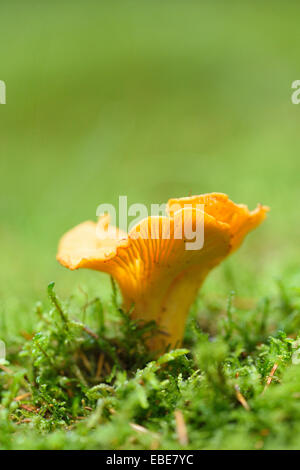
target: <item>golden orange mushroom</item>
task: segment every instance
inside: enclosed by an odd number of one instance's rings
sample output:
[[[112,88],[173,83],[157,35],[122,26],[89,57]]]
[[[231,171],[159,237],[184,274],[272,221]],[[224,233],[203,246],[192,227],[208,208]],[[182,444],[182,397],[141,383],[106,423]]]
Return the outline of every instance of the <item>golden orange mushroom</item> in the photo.
[[[255,228],[264,220],[268,208],[260,205],[253,211],[249,211],[247,206],[234,204],[225,194],[214,193],[197,196],[169,200],[167,207],[167,216],[151,216],[141,221],[127,234],[109,225],[108,215],[101,216],[97,224],[90,221],[82,223],[65,234],[60,241],[57,258],[62,265],[72,270],[80,268],[88,268],[109,273],[117,282],[123,297],[123,306],[126,311],[132,310],[132,318],[146,321],[156,321],[161,334],[155,335],[150,342],[150,348],[160,351],[167,346],[174,347],[179,346],[182,340],[187,315],[199,288],[212,268],[216,266],[225,258],[239,247],[247,233]],[[201,249],[186,249],[187,240],[185,236],[177,237],[177,233],[184,233],[183,225],[188,223],[195,229],[198,216],[202,218],[203,225],[204,243]]]

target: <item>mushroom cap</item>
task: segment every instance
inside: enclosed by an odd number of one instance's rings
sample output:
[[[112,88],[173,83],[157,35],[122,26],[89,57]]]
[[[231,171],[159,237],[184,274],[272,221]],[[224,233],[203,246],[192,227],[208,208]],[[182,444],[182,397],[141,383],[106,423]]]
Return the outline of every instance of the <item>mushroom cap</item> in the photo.
[[[264,220],[269,209],[269,207],[258,204],[257,208],[250,212],[246,204],[236,204],[229,199],[228,195],[221,193],[209,193],[203,195],[174,199],[169,199],[167,206],[167,210],[171,216],[173,213],[172,207],[183,207],[188,204],[195,208],[198,204],[203,204],[205,209],[205,213],[209,214],[219,221],[228,224],[230,232],[231,242],[231,251],[235,251],[239,247],[247,233],[254,229]]]
[[[236,250],[240,245],[247,233],[257,227],[265,218],[269,208],[260,204],[251,212],[246,205],[233,203],[226,194],[218,193],[211,193],[202,195],[168,200],[167,208],[168,216],[151,216],[141,221],[127,234],[119,229],[109,225],[109,216],[105,215],[99,218],[98,223],[87,221],[78,225],[66,233],[60,240],[57,257],[58,261],[64,266],[72,270],[80,268],[86,268],[110,272],[116,263],[137,260],[141,263],[148,264],[156,260],[162,263],[167,261],[166,253],[168,253],[168,260],[178,261],[179,251],[184,259],[192,263],[190,250],[184,250],[187,241],[185,238],[174,240],[174,234],[180,225],[189,224],[195,225],[196,218],[202,213],[204,224],[204,245],[202,250],[214,259],[220,250],[220,245],[224,246],[222,250],[224,255]],[[199,253],[191,253],[196,263],[204,255]],[[204,211],[198,209],[199,205],[204,205]],[[184,227],[180,230],[184,233]]]
[[[58,249],[57,260],[64,266],[72,270],[83,268],[97,269],[105,266],[105,262],[109,260],[117,255],[117,248],[124,246],[126,248],[129,244],[128,235],[124,232],[117,228],[109,225],[109,215],[105,214],[99,218],[98,222],[88,221],[81,223],[69,231],[61,238]]]

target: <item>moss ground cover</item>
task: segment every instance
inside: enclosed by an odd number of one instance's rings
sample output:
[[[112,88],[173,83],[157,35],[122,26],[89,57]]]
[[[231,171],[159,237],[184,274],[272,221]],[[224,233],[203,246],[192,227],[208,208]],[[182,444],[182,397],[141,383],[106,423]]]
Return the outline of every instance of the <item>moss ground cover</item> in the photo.
[[[35,331],[23,331],[21,336],[8,336],[7,361],[0,364],[1,421],[0,448],[76,449],[175,449],[180,448],[203,449],[252,449],[297,448],[299,444],[300,390],[299,341],[294,333],[299,327],[300,296],[297,290],[287,289],[279,282],[276,296],[262,298],[257,305],[247,306],[231,292],[226,303],[208,303],[199,298],[193,308],[187,327],[184,348],[168,352],[154,359],[145,347],[144,338],[156,332],[153,324],[141,326],[129,320],[118,304],[117,292],[113,287],[111,301],[104,305],[98,297],[72,306],[69,301],[61,302],[56,295],[53,283],[48,286],[49,302],[45,305],[37,304],[36,311],[37,321]],[[203,331],[208,318],[210,326]],[[181,415],[181,426],[175,417]]]

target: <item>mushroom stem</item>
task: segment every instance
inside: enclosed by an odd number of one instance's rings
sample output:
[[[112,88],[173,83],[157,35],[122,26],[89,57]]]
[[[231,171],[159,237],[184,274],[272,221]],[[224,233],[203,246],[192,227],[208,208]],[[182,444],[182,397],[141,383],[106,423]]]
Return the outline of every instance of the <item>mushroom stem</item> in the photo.
[[[149,348],[154,351],[162,352],[168,347],[171,349],[181,346],[184,334],[186,320],[190,309],[205,278],[207,273],[202,272],[199,274],[196,269],[191,269],[180,274],[170,285],[165,291],[153,296],[146,298],[145,301],[136,303],[132,315],[132,319],[140,319],[148,321],[155,321],[158,328],[157,334],[152,337],[147,343]]]

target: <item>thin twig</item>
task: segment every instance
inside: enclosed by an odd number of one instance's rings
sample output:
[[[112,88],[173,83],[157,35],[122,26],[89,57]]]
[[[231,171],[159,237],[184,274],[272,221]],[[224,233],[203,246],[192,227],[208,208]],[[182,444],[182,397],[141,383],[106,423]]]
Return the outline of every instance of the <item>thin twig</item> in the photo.
[[[32,405],[20,404],[20,407],[25,410],[29,412],[36,413],[38,413],[38,408],[37,408]]]
[[[104,360],[104,355],[102,352],[99,356],[97,367],[96,375],[96,379],[100,378],[101,376]]]
[[[159,436],[160,435],[146,428],[145,427],[133,422],[130,422],[129,424],[132,429],[138,432],[145,434],[151,434],[153,437],[158,438]]]
[[[84,325],[83,328],[83,330],[95,339],[99,339],[99,338],[98,334],[91,330],[91,329]]]
[[[79,355],[84,365],[87,370],[87,371],[91,373],[92,369],[91,365],[87,357],[83,351],[79,351]]]
[[[187,446],[188,444],[188,435],[186,426],[183,414],[181,410],[175,410],[174,412],[176,423],[176,430],[179,443],[183,446]]]
[[[0,364],[0,369],[9,374],[13,374],[13,371],[7,367],[2,364]]]
[[[24,419],[23,419],[16,423],[18,425],[25,423],[30,423],[31,421],[31,419],[30,418],[26,418]]]
[[[241,404],[244,408],[245,410],[250,411],[250,407],[245,398],[241,393],[238,385],[235,385],[235,390],[237,399]]]
[[[156,433],[152,431],[151,431],[146,428],[145,427],[133,422],[130,422],[129,424],[132,429],[138,432],[145,434],[150,434],[154,437],[158,438],[159,436],[160,435]],[[114,408],[110,408],[109,411],[112,415],[117,415],[117,413],[115,409]]]
[[[278,367],[278,365],[276,362],[273,366],[269,376],[268,375],[267,381],[266,383],[263,391],[262,393],[263,395],[271,383],[274,375]]]
[[[30,395],[31,397],[31,392],[26,392],[28,393],[25,393],[14,398],[14,401],[18,401],[16,402],[20,401],[24,400],[24,399],[29,397]]]
[[[144,427],[135,423],[131,422],[130,423],[131,428],[138,432],[145,433],[151,432],[148,430]]]

